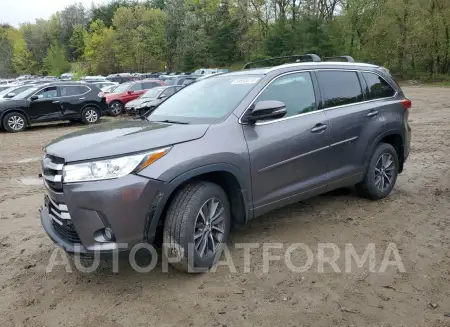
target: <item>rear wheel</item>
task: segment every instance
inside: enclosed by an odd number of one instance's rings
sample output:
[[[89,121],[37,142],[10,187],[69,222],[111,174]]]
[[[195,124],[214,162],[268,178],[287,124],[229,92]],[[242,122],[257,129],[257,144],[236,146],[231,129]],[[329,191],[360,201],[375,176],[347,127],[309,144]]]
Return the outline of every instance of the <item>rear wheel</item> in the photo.
[[[20,132],[26,129],[27,125],[25,116],[22,114],[17,112],[13,112],[5,115],[3,119],[3,125],[4,129],[8,132]]]
[[[364,180],[356,186],[361,195],[370,199],[375,200],[381,199],[387,197],[391,192],[396,182],[399,166],[398,156],[396,151],[393,146],[387,143],[380,143],[375,150],[370,160]]]
[[[226,194],[219,185],[209,182],[198,182],[186,186],[177,193],[168,209],[164,227],[164,239],[163,244],[164,252],[173,260],[178,261],[171,264],[179,270],[186,272],[203,272],[212,267],[219,259],[228,236],[231,220],[229,202]]]
[[[84,109],[83,110],[81,116],[82,122],[85,124],[94,124],[98,122],[100,118],[100,112],[97,108],[93,107],[88,107]]]
[[[112,116],[116,116],[120,115],[123,111],[124,107],[122,103],[119,101],[114,101],[110,103],[110,113]]]

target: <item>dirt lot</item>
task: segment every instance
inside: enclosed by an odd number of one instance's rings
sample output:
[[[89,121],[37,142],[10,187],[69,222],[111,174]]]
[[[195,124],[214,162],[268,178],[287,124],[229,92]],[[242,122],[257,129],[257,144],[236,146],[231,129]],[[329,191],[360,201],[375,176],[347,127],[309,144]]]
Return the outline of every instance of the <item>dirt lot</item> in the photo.
[[[237,272],[231,273],[228,267],[219,267],[215,273],[189,276],[170,269],[168,273],[162,273],[159,265],[148,274],[137,273],[127,265],[121,265],[118,275],[113,273],[107,264],[93,274],[67,273],[61,265],[46,274],[46,268],[54,246],[42,229],[38,217],[38,209],[42,204],[44,191],[41,185],[34,185],[39,169],[42,147],[55,137],[85,127],[66,124],[32,128],[21,134],[0,133],[0,326],[109,326],[415,326],[450,326],[450,318],[443,314],[450,311],[450,97],[450,88],[408,87],[404,91],[413,101],[413,109],[410,117],[413,130],[412,153],[392,195],[384,201],[376,202],[361,199],[349,192],[337,192],[318,197],[275,212],[252,222],[248,230],[232,232],[230,250]],[[345,258],[342,254],[337,263],[342,273],[333,272],[328,265],[323,273],[318,273],[317,259],[306,273],[294,273],[286,266],[285,261],[271,262],[269,274],[263,272],[263,247],[253,250],[250,272],[244,273],[244,251],[232,245],[244,242],[282,242],[285,250],[270,250],[275,254],[283,254],[289,245],[300,242],[309,245],[315,256],[320,242],[336,243],[343,253],[346,243],[352,243],[360,256],[370,242],[376,245],[376,272],[370,273],[368,263],[358,269],[354,263],[351,274],[345,272]],[[395,267],[389,267],[385,273],[379,272],[383,255],[389,243],[395,243],[406,272],[401,274]],[[293,262],[300,266],[304,264],[304,250],[292,253]]]

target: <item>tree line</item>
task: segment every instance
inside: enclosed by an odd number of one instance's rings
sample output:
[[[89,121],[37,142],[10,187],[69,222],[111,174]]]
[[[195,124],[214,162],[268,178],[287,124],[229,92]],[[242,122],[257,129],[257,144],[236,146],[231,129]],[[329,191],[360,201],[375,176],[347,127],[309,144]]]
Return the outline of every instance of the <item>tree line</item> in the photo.
[[[359,61],[369,62],[385,66],[400,78],[443,79],[448,77],[450,70],[450,0],[144,0],[114,0],[104,4],[87,8],[78,3],[71,5],[51,16],[48,20],[38,19],[33,23],[26,23],[17,28],[4,24],[0,26],[0,77],[8,77],[23,74],[40,74],[57,75],[71,70],[79,74],[107,74],[115,72],[139,72],[160,71],[165,69],[189,71],[199,67],[228,67],[239,66],[245,61],[289,54],[316,53],[321,56],[350,55]]]

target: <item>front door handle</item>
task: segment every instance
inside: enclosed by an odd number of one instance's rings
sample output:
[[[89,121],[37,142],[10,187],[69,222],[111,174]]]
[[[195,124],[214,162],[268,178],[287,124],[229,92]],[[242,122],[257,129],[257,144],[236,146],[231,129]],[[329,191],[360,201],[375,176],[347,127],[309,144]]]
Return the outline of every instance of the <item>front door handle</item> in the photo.
[[[377,115],[378,115],[379,112],[374,110],[371,110],[367,115],[367,117],[373,117]]]
[[[59,104],[61,102],[57,100],[52,102],[54,103],[52,104]]]
[[[329,127],[325,124],[322,124],[320,123],[318,124],[313,128],[311,130],[312,133],[319,133],[327,129]]]

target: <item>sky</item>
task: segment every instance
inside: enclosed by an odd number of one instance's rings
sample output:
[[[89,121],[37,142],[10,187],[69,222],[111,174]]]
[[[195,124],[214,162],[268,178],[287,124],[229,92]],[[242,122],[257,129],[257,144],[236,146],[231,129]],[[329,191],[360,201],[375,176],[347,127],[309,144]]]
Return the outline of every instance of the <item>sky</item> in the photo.
[[[36,18],[48,19],[54,13],[63,9],[68,5],[79,2],[83,4],[87,8],[91,7],[92,3],[100,4],[108,1],[106,0],[0,0],[0,23],[7,23],[15,27],[18,27],[20,23],[30,22],[34,22]]]

